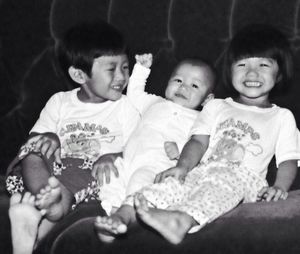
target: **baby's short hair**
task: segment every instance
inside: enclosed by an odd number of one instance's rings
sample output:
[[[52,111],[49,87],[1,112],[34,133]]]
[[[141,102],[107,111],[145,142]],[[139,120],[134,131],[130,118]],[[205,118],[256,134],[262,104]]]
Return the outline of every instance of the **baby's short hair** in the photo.
[[[98,21],[91,23],[80,23],[72,27],[56,42],[55,49],[56,56],[63,72],[72,82],[74,82],[69,76],[68,71],[71,66],[82,70],[89,76],[91,76],[92,67],[94,62],[94,59],[103,56],[111,56],[115,55],[128,54],[128,50],[123,35],[116,28],[105,22]]]
[[[189,64],[193,66],[197,66],[205,69],[206,73],[207,81],[208,79],[210,87],[209,91],[211,92],[214,90],[216,82],[216,71],[212,64],[211,64],[207,61],[204,60],[200,58],[194,57],[190,57],[192,58],[186,58],[182,60],[177,64],[172,72],[171,76],[173,76],[173,75],[180,66],[184,64]]]

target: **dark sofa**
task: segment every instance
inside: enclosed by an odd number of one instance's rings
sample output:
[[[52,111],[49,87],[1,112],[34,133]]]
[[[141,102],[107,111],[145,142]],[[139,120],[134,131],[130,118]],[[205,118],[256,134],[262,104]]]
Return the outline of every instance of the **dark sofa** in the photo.
[[[247,23],[270,23],[282,30],[290,38],[295,58],[295,79],[292,87],[288,94],[275,97],[274,102],[281,106],[289,108],[295,115],[298,127],[300,126],[300,103],[298,99],[300,78],[299,31],[299,1],[293,0],[187,0],[105,0],[46,0],[40,1],[2,0],[0,7],[1,19],[0,37],[1,111],[0,126],[2,141],[0,145],[1,152],[0,161],[0,253],[11,253],[10,226],[7,213],[9,199],[4,187],[4,176],[6,167],[17,151],[47,100],[53,93],[72,88],[57,69],[53,51],[54,42],[72,24],[84,20],[103,19],[119,28],[126,36],[133,53],[150,52],[154,53],[154,63],[149,81],[148,91],[161,95],[171,69],[179,59],[189,56],[199,56],[213,63],[217,70],[221,69],[222,57],[226,44],[236,30]],[[298,175],[287,200],[274,203],[266,203],[244,204],[218,219],[195,234],[189,235],[179,246],[172,246],[157,234],[141,223],[133,225],[126,236],[122,236],[110,245],[101,243],[96,237],[93,226],[94,216],[105,213],[96,202],[82,204],[53,229],[49,235],[40,245],[35,253],[146,253],[291,253],[300,253],[300,179]],[[267,177],[270,184],[274,181],[276,170],[272,161]],[[226,93],[219,84],[216,93],[218,97],[225,97]]]

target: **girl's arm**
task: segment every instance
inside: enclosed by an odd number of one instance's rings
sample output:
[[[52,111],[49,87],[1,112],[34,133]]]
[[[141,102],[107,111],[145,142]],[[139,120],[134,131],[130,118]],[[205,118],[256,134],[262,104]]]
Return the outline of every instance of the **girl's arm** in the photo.
[[[288,195],[288,192],[296,176],[298,168],[297,167],[297,160],[288,160],[279,164],[275,182],[273,186],[268,187],[264,187],[258,194],[258,198],[257,196],[258,201],[264,200],[268,202],[271,201],[277,201],[281,199],[286,199]]]

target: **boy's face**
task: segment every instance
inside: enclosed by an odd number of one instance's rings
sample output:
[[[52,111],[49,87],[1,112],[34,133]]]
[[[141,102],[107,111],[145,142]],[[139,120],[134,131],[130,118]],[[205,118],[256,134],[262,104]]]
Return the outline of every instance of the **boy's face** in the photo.
[[[104,102],[108,100],[115,101],[121,98],[122,92],[128,84],[129,76],[129,68],[128,57],[124,54],[125,55],[106,56],[102,56],[95,59],[92,68],[91,77],[88,77],[86,83],[82,87],[82,92],[85,93],[86,101],[90,102],[99,103]]]
[[[205,99],[211,90],[212,82],[206,72],[207,72],[205,67],[198,66],[187,63],[183,63],[177,68],[168,81],[168,85],[165,92],[165,97],[175,103],[188,108],[195,109],[204,102]]]

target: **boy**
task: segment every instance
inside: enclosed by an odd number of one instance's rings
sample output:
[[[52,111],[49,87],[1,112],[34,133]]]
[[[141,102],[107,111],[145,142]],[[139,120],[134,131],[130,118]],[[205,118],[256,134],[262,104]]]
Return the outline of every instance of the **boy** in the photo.
[[[25,189],[33,194],[25,194],[22,201],[20,194],[16,194],[12,197],[9,214],[12,222],[12,237],[14,254],[32,252],[36,239],[38,241],[47,234],[54,224],[69,212],[75,195],[76,203],[98,196],[99,188],[95,180],[91,175],[92,166],[108,176],[111,168],[117,177],[118,173],[115,167],[110,167],[122,153],[124,146],[139,120],[139,115],[126,96],[122,95],[122,91],[126,88],[129,78],[129,66],[126,45],[122,36],[115,28],[103,22],[103,23],[80,24],[68,30],[63,38],[56,44],[56,53],[63,72],[73,83],[81,87],[70,91],[57,93],[51,97],[42,111],[38,120],[32,129],[30,135],[30,142],[21,148],[19,155],[11,164],[8,169],[7,188],[12,194]],[[39,217],[40,220],[29,220],[25,213],[20,213],[21,205],[29,207],[38,211],[46,217]],[[61,157],[70,159],[63,159],[63,164],[56,164],[53,160],[59,161],[60,149],[54,155],[48,158],[53,151],[53,147],[61,146]],[[16,236],[15,232],[29,236],[29,239]],[[38,150],[42,143],[42,149]]]

